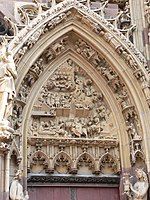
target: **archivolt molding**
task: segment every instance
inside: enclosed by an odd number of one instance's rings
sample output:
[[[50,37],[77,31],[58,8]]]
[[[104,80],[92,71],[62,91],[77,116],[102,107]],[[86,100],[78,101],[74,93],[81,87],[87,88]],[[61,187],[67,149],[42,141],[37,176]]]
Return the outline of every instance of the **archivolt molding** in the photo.
[[[92,28],[93,32],[94,32],[104,40],[109,43],[110,46],[124,59],[127,64],[132,70],[134,75],[140,83],[147,100],[148,104],[150,98],[148,86],[149,88],[149,86],[147,73],[144,70],[143,66],[146,66],[146,63],[144,59],[141,54],[134,51],[134,53],[131,51],[130,53],[129,47],[126,46],[127,42],[128,41],[120,42],[119,38],[121,37],[117,35],[117,38],[112,32],[111,27],[111,23],[106,29],[106,25],[108,25],[108,22],[106,22],[102,19],[99,19],[99,21],[92,21],[97,18],[101,16],[98,16],[93,12],[87,10],[87,7],[84,7],[81,3],[81,5],[77,3],[78,4],[74,7],[74,4],[68,4],[72,7],[66,7],[66,9],[65,13],[58,14],[58,16],[54,18],[51,23],[50,18],[45,18],[46,22],[44,21],[38,22],[38,29],[34,27],[35,28],[31,27],[35,30],[31,30],[31,32],[35,32],[23,43],[23,47],[16,46],[16,48],[20,48],[17,54],[15,55],[16,63],[21,59],[28,49],[32,48],[35,44],[41,37],[41,35],[45,34],[50,30],[55,27],[62,22],[66,21],[68,19],[69,21],[71,15],[74,15],[71,17],[76,21],[80,20],[82,24]],[[82,7],[84,8],[86,12],[85,13],[80,11]],[[78,11],[74,11],[70,8],[75,7]],[[137,57],[139,57],[141,61],[141,65],[138,61]],[[129,46],[132,46],[132,50],[134,46],[130,44]],[[80,12],[79,13],[78,16],[76,12]],[[74,14],[76,14],[75,18]],[[65,1],[64,4],[62,5],[65,5]],[[133,54],[135,53],[136,55]]]
[[[28,114],[28,116],[30,115],[34,100],[33,99],[33,95],[35,100],[36,98],[35,94],[34,96],[35,93],[32,91],[35,91],[37,95],[37,88],[39,91],[39,88],[37,87],[41,86],[41,82],[43,85],[43,80],[46,81],[50,75],[50,74],[47,73],[47,71],[45,71],[45,75],[41,76],[44,78],[40,80],[40,83],[39,81],[34,85],[32,89],[31,94],[33,94],[32,98],[31,97],[31,101],[30,99],[27,104],[28,104],[28,107],[30,104],[30,112],[28,108],[25,108],[28,110],[26,110]],[[131,106],[127,107],[130,109],[128,110],[127,108],[127,111],[131,110],[133,111],[131,111],[126,113],[125,111],[125,113],[127,114],[126,118],[127,116],[127,121],[131,116],[131,118],[134,117],[134,110],[131,109],[132,107],[133,106],[129,107]],[[132,140],[134,136],[137,137],[137,135],[136,135],[134,131],[134,133],[130,132],[129,134],[131,134]],[[138,138],[134,138],[136,142],[140,142],[141,140],[141,139],[139,136]],[[121,135],[123,136],[119,136],[123,138],[122,141],[124,140],[125,142],[125,136]],[[58,64],[55,64],[55,67],[57,67],[61,64],[56,63]],[[58,62],[62,63],[60,62],[63,60],[64,63],[64,59],[62,59]],[[96,77],[93,73],[93,78],[97,78]],[[129,122],[130,126],[134,125],[133,124]],[[25,112],[24,115],[25,116],[28,118]],[[54,69],[49,71],[51,71],[51,74],[53,70],[54,72]],[[92,73],[92,72],[91,70],[91,74],[89,71],[88,74],[90,73],[91,75]],[[111,103],[115,100],[113,100],[111,101],[110,99]],[[25,126],[29,127],[28,126],[27,123]],[[84,64],[80,64],[81,66]],[[100,85],[104,85],[102,84],[104,83],[100,84]],[[70,58],[70,57],[71,56],[67,57]],[[85,61],[86,60],[82,61],[85,62]],[[49,69],[49,68],[50,67],[46,68]],[[98,82],[98,81],[99,80],[95,81]],[[111,99],[109,96],[108,99],[110,98]],[[86,70],[86,65],[85,68]],[[47,79],[46,77],[47,75]],[[105,90],[107,90],[106,88]],[[32,101],[32,105],[31,103]],[[133,113],[133,117],[132,115]],[[50,66],[50,63],[49,64]],[[121,122],[120,123],[121,125]]]
[[[106,80],[107,81],[108,81],[114,91],[114,92],[118,89],[119,85],[124,87],[125,84],[120,82],[120,80],[119,76],[117,74],[115,75],[113,68],[111,72],[109,70],[111,69],[103,69],[102,71],[101,66],[102,64],[106,64],[106,61],[101,59],[100,56],[97,51],[82,39],[78,39],[80,40],[76,41],[76,45],[73,47],[76,52],[80,55],[81,54],[84,58],[88,59],[90,63],[94,65]],[[46,56],[46,59],[51,62],[55,59],[58,54],[63,53],[61,52],[63,49],[63,52],[67,50],[68,48],[65,44],[65,39],[67,43],[68,42],[66,38],[68,37],[66,36],[65,36],[61,38],[55,43],[53,43],[51,47],[46,49],[43,54]],[[33,71],[36,75],[37,76],[30,75],[30,79],[31,79],[30,83],[28,83],[29,87],[35,83],[39,76],[43,71],[45,69],[42,67],[43,61],[43,59],[41,55],[37,60],[31,67],[30,71],[32,72]],[[148,92],[148,89],[145,85],[145,87],[143,90],[148,101],[149,97]],[[27,81],[29,74],[27,74],[22,82],[23,86],[26,79]],[[36,74],[35,70],[39,70],[39,72],[40,74]],[[114,81],[113,85],[110,84]],[[110,74],[110,75],[107,74],[111,73]],[[20,94],[19,94],[20,96],[22,95]],[[60,52],[55,52],[58,51]],[[117,99],[119,98],[118,96]],[[126,105],[121,105],[124,106]]]
[[[126,85],[120,77],[110,66],[103,57],[103,59],[102,59],[98,52],[93,49],[90,45],[81,39],[77,39],[75,42],[75,46],[73,47],[75,52],[84,58],[88,60],[94,67],[97,71],[104,79],[107,83],[110,88],[115,95],[118,102],[120,104],[127,128],[127,129],[130,139],[133,143],[131,146],[132,150],[131,149],[132,155],[134,158],[134,153],[135,145],[136,143],[141,141],[142,137],[138,135],[142,135],[139,121],[137,113],[132,97],[129,98],[130,95],[127,88],[126,89]],[[46,63],[48,58],[49,63],[50,62],[63,52],[63,53],[67,50],[68,38],[67,36],[63,36],[63,37],[59,39],[57,43],[52,44],[51,47],[47,48],[44,53],[45,56],[46,54]],[[31,72],[35,70],[36,66],[38,70],[39,69],[39,65],[42,69],[37,71],[41,73],[44,69],[40,63],[44,62],[42,57],[39,57],[39,58],[31,68]],[[29,76],[29,83],[27,84],[23,81],[22,86],[26,86],[24,85],[33,86],[34,80],[35,76],[34,78],[30,73],[26,75]],[[18,93],[20,97],[21,97],[23,93],[22,91]],[[27,87],[25,90],[28,91]],[[37,79],[38,77],[40,75],[37,75]],[[25,76],[25,80],[27,79]],[[47,54],[48,51],[48,56]],[[28,75],[30,74],[31,76]]]
[[[28,124],[30,120],[31,111],[34,104],[35,100],[37,97],[37,90],[39,90],[39,85],[40,87],[42,83],[43,85],[43,81],[46,82],[50,75],[51,72],[51,75],[54,71],[54,67],[53,69],[54,65],[56,70],[57,69],[59,65],[67,59],[71,58],[71,56],[69,54],[67,58],[63,57],[66,55],[63,55],[62,59],[59,55],[59,59],[61,59],[54,62],[56,63],[50,64],[48,65],[51,66],[51,71],[49,67],[49,74],[47,73],[48,71],[45,71],[45,75],[44,73],[41,80],[40,78],[34,86],[31,92],[32,96],[30,100],[28,100],[25,111],[23,115],[26,116],[22,124],[23,124],[24,140],[25,141],[26,139],[28,130],[24,127],[28,127]],[[106,145],[111,146],[113,145],[114,147],[112,147],[113,149],[117,144],[115,140],[114,141],[110,139],[110,140],[108,139],[105,144]],[[77,62],[77,57],[76,60],[74,57],[75,63],[76,61],[79,65],[80,66],[84,66],[85,71],[88,65],[85,60],[82,61],[82,63],[80,59],[80,65],[78,60]],[[115,117],[119,119],[116,119],[116,120],[118,124],[117,127],[123,130],[120,130],[120,132],[124,132],[125,129],[119,127],[119,122],[120,124],[122,123],[118,121],[121,119],[121,118],[117,116]],[[91,74],[93,78],[97,80],[96,82],[100,82],[99,81],[98,75],[95,76],[94,74],[92,75],[92,71],[89,71],[86,73]],[[125,144],[122,144],[126,150],[127,153],[128,144],[126,147],[127,142],[128,143],[127,139],[124,138]],[[110,94],[109,95],[107,94],[109,96],[108,99],[110,99],[111,103],[112,106],[114,101],[114,100],[111,101],[112,98]],[[101,146],[105,145],[104,144],[102,141],[99,141],[98,145]],[[123,160],[121,160],[122,164],[122,165],[126,165],[124,164],[123,164],[125,161]],[[102,86],[103,84],[103,82],[101,82],[102,83],[99,83],[99,88],[101,84]],[[116,107],[114,112],[118,112]],[[107,89],[103,90],[108,93]],[[80,140],[80,144],[82,147],[82,144]],[[122,149],[121,151],[121,155],[123,153]],[[126,162],[129,162],[127,161],[129,159],[127,159],[126,158]],[[25,147],[28,144],[24,144]],[[73,53],[72,57],[75,56]],[[122,137],[123,135],[122,136],[120,135],[119,137]],[[64,141],[66,140],[64,137]],[[56,140],[54,143],[56,144]],[[95,141],[96,143],[95,139],[93,142]],[[123,141],[122,138],[121,140]],[[63,139],[62,142],[63,144]],[[24,157],[26,156],[25,154]],[[86,65],[84,64],[86,63]],[[53,156],[52,154],[51,156]],[[122,155],[121,157],[123,157]],[[114,106],[115,108],[115,105]],[[123,125],[122,126],[123,128]],[[70,143],[69,144],[70,146]],[[93,144],[94,146],[94,143]]]
[[[111,92],[116,99],[119,105],[119,110],[122,110],[122,115],[127,128],[130,141],[130,146],[131,158],[135,158],[137,149],[142,152],[142,147],[141,142],[144,137],[147,137],[145,133],[148,129],[147,124],[143,120],[141,114],[138,113],[142,111],[147,112],[147,108],[143,108],[141,101],[144,101],[144,105],[146,105],[144,96],[141,92],[141,88],[137,82],[137,79],[141,84],[147,100],[149,100],[149,89],[147,84],[148,76],[146,71],[148,69],[144,58],[124,36],[120,35],[119,31],[115,30],[113,26],[83,5],[73,1],[64,1],[53,9],[51,9],[37,17],[33,22],[20,32],[10,44],[11,47],[14,53],[14,58],[18,66],[19,75],[18,90],[21,82],[22,82],[21,87],[25,85],[25,81],[27,80],[30,87],[29,91],[24,87],[24,92],[20,90],[18,91],[19,99],[17,100],[22,110],[26,104],[23,114],[26,117],[21,121],[22,127],[24,144],[26,145],[27,139],[27,130],[23,127],[27,125],[32,109],[33,103],[36,97],[37,91],[40,87],[40,84],[48,78],[52,72],[50,67],[59,57],[72,49],[73,53],[81,60],[88,60],[89,65],[93,66],[93,72],[99,76],[103,77],[103,83],[107,85],[107,90]],[[61,28],[59,26],[62,22],[64,25],[70,22],[70,30],[74,30],[79,34],[83,35],[79,39],[75,41],[75,45],[66,48],[67,44],[67,34],[60,38],[66,31]],[[100,39],[101,45],[106,45],[112,53],[122,59],[118,62],[114,57],[114,61],[108,59],[109,55],[105,60],[103,56],[106,55],[106,48],[102,54],[102,49],[100,52],[100,44],[89,36],[84,32],[82,28],[78,28],[80,24]],[[52,41],[49,31],[54,32],[56,27],[57,31],[63,30],[59,39]],[[37,51],[38,45],[42,43],[43,40],[43,45],[44,51],[37,57],[33,51]],[[34,63],[30,63],[26,71],[24,66],[26,59],[29,59],[29,55],[32,51],[31,57]],[[42,53],[47,60],[45,64],[43,65]],[[138,87],[139,91],[133,86],[133,79],[136,83]],[[26,91],[30,93],[26,102],[27,95],[23,96]],[[124,77],[123,70],[128,69],[125,73],[128,77]],[[24,75],[22,77],[20,72],[23,70]],[[139,145],[140,150],[136,147],[137,142]],[[141,94],[141,99],[136,95]],[[133,72],[134,76],[129,73]],[[125,126],[121,129],[124,131]],[[23,41],[22,45],[19,41]],[[60,58],[58,62],[62,62]],[[120,62],[121,67],[118,66]],[[108,64],[111,63],[112,67]],[[101,66],[102,63],[105,67]],[[18,111],[15,113],[19,113],[19,109]],[[120,119],[118,125],[121,122]],[[134,165],[134,159],[132,161]],[[116,105],[115,108],[117,110]]]

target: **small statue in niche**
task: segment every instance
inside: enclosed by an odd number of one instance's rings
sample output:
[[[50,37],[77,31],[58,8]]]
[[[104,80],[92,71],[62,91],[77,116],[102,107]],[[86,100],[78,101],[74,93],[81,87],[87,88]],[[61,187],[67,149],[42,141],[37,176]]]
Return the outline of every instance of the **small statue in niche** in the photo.
[[[141,140],[142,139],[140,135],[139,137],[138,130],[137,132],[136,127],[134,123],[132,122],[128,125],[128,129],[127,129],[130,135],[131,139],[136,140]]]
[[[13,58],[12,52],[11,52],[8,50],[6,41],[0,41],[1,45],[0,43],[0,122],[3,124],[5,124],[5,122],[8,126],[8,118],[12,115],[12,111],[13,105],[12,107],[12,102],[16,94],[15,92],[15,88],[14,79],[18,78],[17,77],[17,73],[15,65]]]
[[[128,181],[125,179],[126,180],[124,184],[124,190],[126,194],[129,198],[127,199],[132,200],[147,200],[147,192],[149,187],[148,178],[146,174],[143,170],[143,169],[138,168],[135,170],[136,174],[136,178],[137,178],[136,182],[132,185],[132,182],[131,184],[130,179]],[[129,182],[130,182],[130,186],[131,187],[126,187],[126,183],[129,184]],[[126,189],[128,188],[128,190]]]
[[[28,193],[27,191],[23,192],[23,188],[20,182],[22,175],[21,169],[20,171],[19,169],[16,173],[14,178],[11,184],[10,189],[9,195],[11,200],[28,200],[29,198]]]
[[[37,136],[39,125],[37,121],[33,121],[31,125],[30,129],[32,133],[32,135]]]

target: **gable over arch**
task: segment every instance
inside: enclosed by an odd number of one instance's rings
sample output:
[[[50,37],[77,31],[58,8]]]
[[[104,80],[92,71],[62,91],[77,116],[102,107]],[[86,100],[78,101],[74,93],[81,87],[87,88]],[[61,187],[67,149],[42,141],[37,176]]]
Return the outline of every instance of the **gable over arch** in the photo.
[[[22,167],[24,168],[25,178],[27,175],[27,154],[26,147],[28,145],[36,151],[34,146],[38,138],[33,138],[28,142],[29,137],[28,132],[29,124],[32,111],[34,111],[36,99],[42,87],[47,80],[52,77],[64,61],[71,59],[87,72],[87,73],[103,92],[104,96],[109,104],[113,113],[119,134],[119,143],[120,157],[118,161],[121,165],[121,170],[126,170],[137,163],[131,163],[131,154],[134,158],[137,149],[135,144],[139,144],[141,153],[145,153],[145,162],[149,171],[148,133],[150,126],[148,121],[149,117],[148,99],[149,101],[149,91],[146,85],[148,78],[148,71],[145,60],[142,56],[133,46],[129,41],[127,42],[123,36],[113,28],[113,26],[85,7],[74,1],[65,1],[56,7],[55,10],[51,9],[35,19],[29,26],[22,30],[10,44],[10,46],[14,54],[14,58],[17,64],[18,72],[18,78],[16,81],[17,94],[21,95],[21,88],[28,81],[29,91],[24,100],[17,98],[17,103],[22,106],[23,114],[23,120],[19,131],[21,132],[23,145],[22,151],[23,157]],[[35,73],[35,67],[44,66],[39,75]],[[44,147],[48,144],[43,140],[42,148],[49,153],[55,149],[48,150]],[[118,143],[117,139],[114,143],[108,139],[109,144],[112,142],[117,147]],[[129,156],[125,159],[126,149]],[[124,87],[126,93],[120,93]],[[45,55],[48,60],[44,60],[44,65],[41,59],[45,59]],[[99,141],[95,144],[104,145]],[[52,52],[52,56],[47,54]],[[130,102],[126,105],[126,100]],[[133,148],[130,147],[132,142]],[[84,151],[87,148],[83,147]]]
[[[63,2],[56,5],[54,9],[53,8],[40,15],[28,26],[21,31],[14,39],[10,44],[10,48],[14,50],[14,54],[24,45],[30,37],[34,40],[32,45],[34,45],[39,38],[41,34],[43,34],[42,30],[48,22],[52,22],[48,25],[50,29],[54,27],[59,24],[67,18],[68,18],[71,13],[69,10],[75,9],[75,14],[79,13],[82,15],[78,18],[85,23],[90,24],[94,32],[100,34],[101,30],[110,32],[109,33],[107,37],[108,43],[110,39],[114,38],[114,41],[112,41],[113,45],[120,45],[122,44],[124,48],[129,50],[130,48],[130,53],[133,57],[141,62],[146,68],[146,61],[144,57],[142,55],[134,46],[130,41],[126,41],[126,38],[107,21],[82,4],[76,1],[67,1],[67,0]],[[35,35],[36,38],[34,38],[34,33]],[[36,30],[38,32],[35,34]],[[22,41],[21,43],[18,41]]]

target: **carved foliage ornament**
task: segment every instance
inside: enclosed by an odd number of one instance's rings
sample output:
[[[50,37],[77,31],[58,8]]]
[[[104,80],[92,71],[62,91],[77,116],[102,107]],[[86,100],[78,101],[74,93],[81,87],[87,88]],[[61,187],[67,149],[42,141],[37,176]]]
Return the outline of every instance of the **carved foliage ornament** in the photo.
[[[45,170],[48,166],[48,159],[46,155],[42,152],[40,151],[38,151],[32,155],[32,159],[30,160],[32,160],[30,164],[32,168],[33,165],[43,165]]]

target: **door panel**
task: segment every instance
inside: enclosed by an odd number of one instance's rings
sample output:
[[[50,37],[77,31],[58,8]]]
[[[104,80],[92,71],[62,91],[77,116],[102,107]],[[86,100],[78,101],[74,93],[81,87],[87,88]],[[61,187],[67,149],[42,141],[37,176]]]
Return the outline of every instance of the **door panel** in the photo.
[[[118,188],[78,188],[77,191],[77,200],[119,200],[119,195]]]
[[[47,186],[43,187],[31,187],[28,189],[30,198],[30,200],[119,200],[119,192],[118,188],[113,188],[95,187],[97,188],[91,187],[61,187],[63,186],[57,187],[51,187]]]

